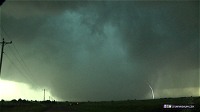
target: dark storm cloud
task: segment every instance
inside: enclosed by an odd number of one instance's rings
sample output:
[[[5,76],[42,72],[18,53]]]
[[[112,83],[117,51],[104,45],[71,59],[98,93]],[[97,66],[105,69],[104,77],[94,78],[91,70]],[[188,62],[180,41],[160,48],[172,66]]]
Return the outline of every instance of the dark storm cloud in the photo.
[[[5,0],[1,0],[0,3],[0,7],[5,1]]]
[[[45,86],[51,89],[52,94],[66,100],[112,100],[142,98],[151,98],[147,96],[150,91],[146,82],[150,82],[154,89],[158,91],[157,95],[164,98],[166,94],[161,91],[165,89],[175,89],[194,88],[198,87],[199,53],[199,37],[198,33],[199,29],[199,9],[198,2],[106,2],[54,2],[38,2],[6,2],[2,9],[2,23],[6,30],[11,36],[14,41],[22,52],[24,59],[29,65],[33,72],[33,76],[40,86]],[[10,80],[22,81],[27,82],[24,80],[10,76]],[[176,93],[178,96],[185,95],[184,91],[181,93]],[[173,92],[168,91],[169,95],[173,97]],[[12,14],[13,6],[16,12]],[[11,70],[9,74],[14,74]],[[197,91],[191,91],[198,94]]]
[[[69,3],[69,2],[53,0],[49,1],[50,0],[45,0],[39,1],[41,0],[35,0],[31,1],[27,0],[20,1],[16,0],[7,0],[6,4],[4,5],[7,5],[2,7],[6,10],[6,13],[14,17],[18,18],[22,18],[38,16],[54,16],[58,15],[64,11],[65,10],[75,10],[79,8],[81,5],[81,7],[85,5],[89,5],[91,3],[85,0],[77,1]]]

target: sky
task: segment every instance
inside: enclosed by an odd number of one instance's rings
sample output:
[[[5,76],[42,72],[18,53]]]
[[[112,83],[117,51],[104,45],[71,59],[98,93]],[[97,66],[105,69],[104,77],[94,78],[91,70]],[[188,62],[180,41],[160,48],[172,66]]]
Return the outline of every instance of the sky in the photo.
[[[154,92],[155,98],[199,96],[199,1],[178,1],[174,2],[170,1],[92,1],[80,0],[76,1],[36,0],[31,1],[25,0],[7,0],[1,7],[1,40],[3,37],[7,41],[11,41],[14,43],[5,46],[5,50],[1,77],[1,90],[4,90],[3,86],[7,83],[8,88],[12,88],[13,92],[19,94],[7,94],[11,92],[0,91],[5,93],[0,97],[6,99],[20,97],[27,99],[34,99],[43,100],[43,88],[47,89],[49,95],[59,100],[66,101],[95,101],[116,100],[139,99],[152,99],[150,84]],[[14,85],[12,87],[8,84]]]

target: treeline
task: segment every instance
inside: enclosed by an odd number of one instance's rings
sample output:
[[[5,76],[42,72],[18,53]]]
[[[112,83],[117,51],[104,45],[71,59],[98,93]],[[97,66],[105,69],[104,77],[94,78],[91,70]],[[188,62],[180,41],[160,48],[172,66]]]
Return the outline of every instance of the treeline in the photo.
[[[56,101],[54,100],[52,101],[48,100],[42,101],[32,100],[28,100],[19,98],[18,100],[14,99],[10,101],[5,101],[3,98],[0,102],[2,103],[6,102],[17,103],[56,103]]]

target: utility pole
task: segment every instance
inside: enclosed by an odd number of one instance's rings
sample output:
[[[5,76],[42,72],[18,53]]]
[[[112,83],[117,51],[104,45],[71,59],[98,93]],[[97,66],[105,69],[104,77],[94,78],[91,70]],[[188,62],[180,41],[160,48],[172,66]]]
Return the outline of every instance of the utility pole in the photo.
[[[44,90],[44,102],[45,100],[45,88]]]
[[[7,42],[5,42],[4,39],[4,37],[2,42],[0,42],[2,45],[1,53],[0,64],[0,76],[1,74],[2,62],[4,50],[4,46],[7,44],[11,44],[12,42],[13,41]]]

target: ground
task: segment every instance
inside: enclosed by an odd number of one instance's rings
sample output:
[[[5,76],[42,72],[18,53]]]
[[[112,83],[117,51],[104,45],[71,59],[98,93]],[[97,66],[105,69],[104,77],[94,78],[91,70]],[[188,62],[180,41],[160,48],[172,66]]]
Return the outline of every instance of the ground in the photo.
[[[30,101],[22,100],[2,101],[0,103],[0,112],[200,112],[200,97],[183,97],[181,98],[166,98],[150,100],[136,100],[116,101],[111,101],[91,102],[60,102],[44,101],[46,102]],[[178,108],[174,109],[170,108],[164,108],[164,106],[167,107],[170,105],[184,105],[193,106],[193,108],[184,109]]]

